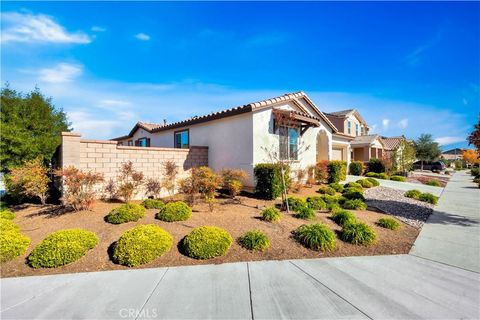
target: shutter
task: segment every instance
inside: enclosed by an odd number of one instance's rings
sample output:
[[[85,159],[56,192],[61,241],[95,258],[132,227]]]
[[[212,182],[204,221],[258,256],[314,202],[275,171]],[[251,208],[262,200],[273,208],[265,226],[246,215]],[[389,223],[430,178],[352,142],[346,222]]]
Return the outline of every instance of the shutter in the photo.
[[[150,138],[147,138],[146,141],[146,146],[149,147],[150,147]]]

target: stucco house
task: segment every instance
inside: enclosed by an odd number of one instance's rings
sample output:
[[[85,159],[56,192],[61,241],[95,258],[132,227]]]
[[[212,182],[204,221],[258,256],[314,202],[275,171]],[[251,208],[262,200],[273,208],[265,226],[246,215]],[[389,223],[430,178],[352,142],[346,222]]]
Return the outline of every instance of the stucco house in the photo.
[[[113,139],[121,145],[130,146],[181,148],[188,148],[192,146],[205,146],[209,147],[208,156],[208,165],[214,170],[220,170],[224,168],[239,168],[244,170],[250,175],[245,187],[254,187],[253,170],[255,165],[264,162],[270,162],[272,153],[277,153],[279,158],[290,161],[293,170],[306,168],[317,163],[321,159],[330,160],[335,159],[339,154],[334,147],[333,136],[336,137],[335,147],[341,145],[345,150],[345,160],[349,159],[349,141],[350,137],[338,131],[335,126],[304,92],[296,92],[265,100],[251,103],[201,116],[195,116],[189,119],[177,122],[159,124],[138,122],[127,135]]]

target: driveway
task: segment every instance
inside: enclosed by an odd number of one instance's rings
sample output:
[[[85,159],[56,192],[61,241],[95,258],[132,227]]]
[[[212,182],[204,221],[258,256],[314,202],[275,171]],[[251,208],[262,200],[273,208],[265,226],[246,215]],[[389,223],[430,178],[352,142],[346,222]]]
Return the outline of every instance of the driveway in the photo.
[[[399,190],[406,191],[416,189],[422,192],[429,192],[437,196],[441,195],[444,188],[431,186],[427,185],[407,182],[401,182],[381,179],[377,179],[381,186]],[[347,175],[345,182],[354,182],[365,177]]]

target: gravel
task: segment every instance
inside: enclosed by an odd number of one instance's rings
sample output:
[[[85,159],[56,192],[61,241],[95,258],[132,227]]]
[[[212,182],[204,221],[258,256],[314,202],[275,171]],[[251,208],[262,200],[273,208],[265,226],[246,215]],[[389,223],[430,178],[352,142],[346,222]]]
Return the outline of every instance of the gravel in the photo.
[[[434,205],[409,198],[404,196],[405,191],[398,190],[379,186],[371,189],[365,189],[365,196],[367,205],[378,209],[386,213],[394,216],[405,223],[417,228],[421,228],[433,210]]]

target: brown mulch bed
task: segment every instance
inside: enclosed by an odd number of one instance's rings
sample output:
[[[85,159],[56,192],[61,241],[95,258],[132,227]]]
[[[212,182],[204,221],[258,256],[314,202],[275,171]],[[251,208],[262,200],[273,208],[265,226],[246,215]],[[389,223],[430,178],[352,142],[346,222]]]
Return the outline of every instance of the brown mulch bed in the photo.
[[[108,252],[109,247],[127,230],[138,224],[157,224],[167,231],[174,237],[174,245],[171,251],[152,262],[138,268],[144,268],[204,264],[217,264],[229,262],[260,260],[272,260],[342,256],[379,255],[408,253],[418,234],[419,230],[403,223],[399,232],[378,227],[375,223],[379,218],[386,215],[372,211],[354,211],[360,220],[369,224],[374,228],[378,236],[377,244],[370,247],[356,246],[337,240],[337,249],[333,252],[317,252],[306,248],[296,242],[291,236],[291,232],[302,224],[317,222],[324,222],[337,232],[342,229],[327,217],[331,215],[327,212],[319,212],[315,221],[307,221],[295,218],[292,213],[283,212],[281,221],[277,223],[268,223],[259,219],[261,208],[278,203],[273,201],[264,201],[244,196],[240,196],[241,203],[236,203],[229,199],[220,199],[213,212],[209,212],[208,206],[202,203],[195,206],[192,217],[188,221],[169,223],[154,219],[156,210],[147,210],[145,217],[139,221],[117,225],[106,223],[103,218],[111,209],[121,205],[120,203],[96,202],[92,211],[66,212],[55,206],[29,205],[18,210],[14,222],[20,226],[22,233],[31,238],[31,243],[26,255],[5,263],[1,267],[1,276],[5,277],[84,272],[129,268],[111,262]],[[226,229],[235,240],[246,231],[257,229],[264,231],[270,238],[270,248],[265,252],[251,252],[241,247],[235,241],[226,256],[207,260],[196,260],[181,254],[177,247],[183,238],[194,228],[203,225],[213,225]],[[33,269],[26,264],[26,257],[39,242],[52,232],[70,228],[82,228],[96,233],[100,240],[98,245],[79,260],[66,266],[49,269]],[[316,188],[303,188],[296,196],[304,196],[315,193]]]
[[[431,176],[427,175],[423,175],[416,173],[416,174],[409,177],[407,179],[408,182],[423,184],[427,184],[428,182],[432,180],[436,180],[440,182],[441,186],[441,187],[445,187],[448,182],[450,178],[449,176],[441,177]]]

